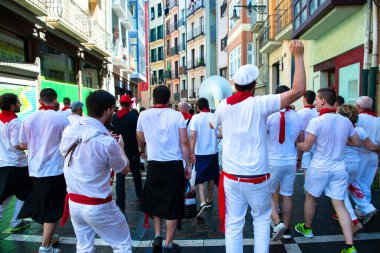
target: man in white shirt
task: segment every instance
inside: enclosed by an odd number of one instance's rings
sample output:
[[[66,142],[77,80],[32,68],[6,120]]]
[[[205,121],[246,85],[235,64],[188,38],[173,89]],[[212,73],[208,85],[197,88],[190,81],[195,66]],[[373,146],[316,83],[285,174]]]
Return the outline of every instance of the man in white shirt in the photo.
[[[70,123],[70,125],[72,125],[77,122],[82,118],[83,112],[84,104],[79,101],[78,101],[71,103],[71,110],[72,114],[68,116],[68,119]]]
[[[16,113],[20,112],[21,104],[17,96],[12,93],[5,93],[0,96],[0,107],[1,111],[0,116],[0,194],[0,220],[2,217],[2,213],[12,196],[15,195],[17,199],[15,205],[13,217],[10,223],[11,231],[12,233],[30,227],[31,223],[23,220],[17,219],[17,217],[32,187],[32,182],[28,172],[27,159],[25,152],[19,149],[19,133],[22,122],[17,117]]]
[[[281,238],[281,236],[285,239],[290,239],[291,235],[289,230],[292,213],[292,199],[294,183],[296,175],[297,158],[296,139],[303,140],[303,130],[302,132],[303,123],[301,118],[290,106],[269,116],[267,120],[269,161],[273,192],[276,192],[277,187],[280,186],[280,194],[282,197],[282,212],[284,223],[281,222],[277,209],[277,202],[273,196],[272,201],[272,210],[273,232],[272,236],[273,240],[277,240]],[[280,94],[289,90],[288,86],[279,86],[276,90],[276,94]]]
[[[43,225],[43,234],[42,245],[39,249],[39,253],[55,253],[61,250],[53,248],[50,244],[59,219],[62,217],[64,200],[66,195],[66,185],[63,173],[63,166],[64,160],[59,151],[62,133],[69,124],[66,116],[60,112],[55,111],[57,103],[57,94],[52,88],[45,88],[40,93],[40,102],[41,106],[38,111],[26,117],[22,124],[20,131],[19,140],[21,149],[28,149],[28,166],[30,178],[32,176],[33,186],[32,191],[20,212],[19,218],[25,218],[30,217],[37,222]]]
[[[248,204],[251,208],[251,213],[253,217],[254,231],[254,252],[259,253],[267,253],[269,249],[271,204],[272,189],[270,179],[270,170],[268,160],[267,140],[266,136],[267,130],[267,116],[288,106],[304,94],[306,81],[303,57],[303,43],[297,40],[290,43],[290,49],[295,61],[295,73],[292,89],[282,94],[253,97],[256,81],[259,74],[258,68],[253,65],[246,65],[239,68],[235,73],[234,80],[237,93],[226,99],[221,101],[210,123],[213,128],[223,127],[223,170],[220,177],[219,188],[219,210],[221,221],[221,228],[225,232],[227,253],[243,253],[243,237],[242,233]]]
[[[61,111],[65,114],[64,115],[68,116],[72,114],[71,109],[71,101],[69,97],[65,97],[63,100],[64,107],[63,107]],[[58,105],[59,107],[59,104]]]
[[[145,145],[147,149],[148,164],[146,180],[144,187],[142,199],[142,210],[148,215],[153,216],[154,227],[155,231],[155,238],[152,245],[155,250],[160,250],[163,246],[165,252],[180,252],[179,246],[173,243],[173,240],[178,221],[182,216],[184,201],[183,191],[185,184],[184,178],[190,179],[191,175],[191,160],[190,147],[184,118],[181,113],[168,108],[170,93],[169,89],[163,85],[159,85],[153,91],[153,108],[143,111],[138,118],[137,131],[137,137],[142,158],[146,158],[145,151]],[[166,240],[164,244],[162,234],[161,236],[163,219],[166,219]],[[186,167],[184,170],[183,159],[186,163]]]
[[[207,209],[213,206],[212,196],[215,182],[218,185],[219,177],[218,146],[218,140],[217,131],[209,127],[209,124],[214,114],[210,112],[208,100],[205,98],[198,98],[197,106],[200,113],[194,116],[193,117],[190,123],[190,143],[192,156],[192,160],[195,160],[195,170],[196,172],[195,185],[197,185],[200,201],[200,207],[197,216],[198,217]],[[207,200],[205,197],[205,182],[207,182]]]
[[[79,124],[71,125],[64,130],[60,147],[60,153],[65,157],[64,174],[67,184],[67,193],[65,211],[61,224],[63,226],[68,216],[66,210],[70,210],[71,219],[77,239],[77,252],[95,252],[94,240],[97,233],[116,252],[132,253],[132,243],[128,225],[124,216],[112,198],[112,189],[111,168],[116,173],[128,174],[129,168],[129,163],[123,149],[123,139],[119,136],[119,145],[104,126],[110,124],[113,117],[116,99],[113,95],[103,90],[99,90],[90,94],[85,101],[89,116],[81,119]]]
[[[327,88],[318,89],[316,104],[316,109],[320,112],[320,116],[311,120],[306,130],[307,134],[305,141],[297,144],[297,148],[302,151],[308,151],[315,144],[315,148],[309,168],[306,173],[305,186],[306,196],[304,206],[304,223],[298,223],[295,227],[296,231],[307,237],[313,237],[312,228],[312,222],[315,212],[315,198],[320,197],[323,191],[326,196],[330,197],[334,208],[338,216],[339,220],[345,239],[346,244],[341,253],[357,253],[356,249],[353,244],[353,237],[350,216],[344,204],[344,200],[347,194],[349,176],[347,170],[344,151],[347,144],[353,146],[360,146],[360,140],[352,124],[349,119],[335,112],[334,106],[336,95],[334,90]]]
[[[362,161],[359,169],[358,180],[360,187],[365,195],[367,201],[365,202],[355,200],[357,206],[356,207],[355,211],[359,218],[363,219],[363,225],[369,222],[370,219],[377,213],[377,209],[371,204],[371,185],[374,179],[378,166],[378,155],[376,152],[372,152],[365,148],[360,148]],[[368,135],[369,139],[376,145],[380,145],[380,120],[378,116],[373,112],[371,110],[373,102],[372,98],[365,96],[360,96],[356,102],[356,106],[359,111],[359,116],[357,126],[363,128]]]

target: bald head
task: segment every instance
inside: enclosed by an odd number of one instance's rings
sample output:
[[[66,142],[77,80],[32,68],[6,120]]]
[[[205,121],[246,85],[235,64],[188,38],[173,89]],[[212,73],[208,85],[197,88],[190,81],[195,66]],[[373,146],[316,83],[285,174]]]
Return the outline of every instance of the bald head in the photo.
[[[362,110],[370,110],[372,109],[373,101],[371,97],[366,96],[362,96],[358,98],[356,102],[356,105],[359,110],[361,109]]]
[[[188,113],[190,108],[190,107],[186,101],[181,101],[178,105],[178,109],[180,112],[184,112]]]

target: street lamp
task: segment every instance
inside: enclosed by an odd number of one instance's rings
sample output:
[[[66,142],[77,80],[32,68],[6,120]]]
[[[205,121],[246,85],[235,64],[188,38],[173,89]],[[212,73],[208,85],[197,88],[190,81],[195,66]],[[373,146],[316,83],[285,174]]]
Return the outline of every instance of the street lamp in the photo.
[[[237,11],[236,8],[246,8],[248,11],[249,16],[254,11],[260,14],[266,14],[266,6],[264,5],[252,5],[252,2],[251,2],[247,5],[234,5],[233,14],[232,18],[230,19],[235,21],[241,18],[237,15]]]

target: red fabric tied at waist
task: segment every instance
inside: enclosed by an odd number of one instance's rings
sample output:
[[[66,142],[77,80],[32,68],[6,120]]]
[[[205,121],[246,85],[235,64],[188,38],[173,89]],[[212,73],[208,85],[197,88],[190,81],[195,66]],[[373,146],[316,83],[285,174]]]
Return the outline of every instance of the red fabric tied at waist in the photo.
[[[270,173],[260,177],[250,178],[240,178],[222,171],[220,177],[219,176],[218,197],[219,209],[220,225],[219,230],[224,233],[225,233],[225,217],[226,209],[225,200],[224,181],[224,177],[226,177],[232,180],[247,183],[259,184],[264,182],[270,178]]]
[[[66,223],[70,214],[69,205],[69,199],[74,202],[81,204],[92,205],[98,205],[108,203],[112,201],[112,195],[108,196],[106,199],[87,197],[87,196],[70,193],[69,195],[69,192],[66,196],[65,200],[64,209],[63,215],[59,226],[63,227]]]

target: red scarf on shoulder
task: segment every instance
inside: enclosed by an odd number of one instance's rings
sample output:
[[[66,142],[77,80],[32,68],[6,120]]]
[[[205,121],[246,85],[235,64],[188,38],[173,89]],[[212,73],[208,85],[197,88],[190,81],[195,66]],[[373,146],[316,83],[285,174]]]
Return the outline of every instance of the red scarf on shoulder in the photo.
[[[321,116],[326,113],[336,113],[336,109],[324,108],[323,107],[320,111],[319,117],[320,116]]]
[[[237,92],[231,96],[227,98],[227,104],[233,105],[241,102],[245,100],[250,97],[254,97],[253,96],[252,92],[248,91],[244,91],[246,92]]]
[[[67,110],[72,108],[69,106],[64,106],[62,109],[62,111],[66,111]]]
[[[186,120],[191,120],[191,119],[193,115],[190,114],[185,112],[181,112],[185,119]]]
[[[122,118],[123,117],[131,111],[126,108],[121,108],[123,109],[118,110],[116,113],[118,119]]]
[[[304,105],[304,108],[307,108],[312,109],[316,107],[313,105]]]
[[[40,110],[54,110],[54,111],[57,109],[53,106],[48,106],[43,103],[40,103],[41,105],[39,109]]]
[[[377,114],[369,110],[364,110],[359,113],[360,114],[367,114],[374,117],[378,117]]]
[[[3,110],[0,114],[0,122],[1,120],[4,124],[9,122],[18,117],[17,116],[15,113],[16,112],[11,111]]]

